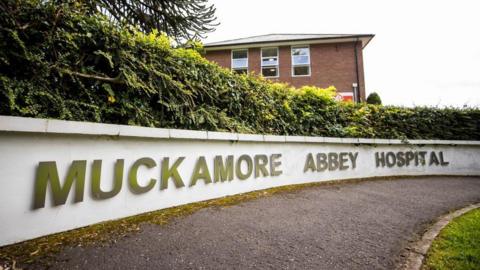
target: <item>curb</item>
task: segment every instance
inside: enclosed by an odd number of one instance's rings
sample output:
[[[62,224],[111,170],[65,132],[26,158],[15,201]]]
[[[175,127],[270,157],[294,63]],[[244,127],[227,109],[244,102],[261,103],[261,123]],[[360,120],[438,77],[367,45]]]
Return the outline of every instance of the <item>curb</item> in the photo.
[[[408,249],[407,258],[403,268],[400,269],[409,270],[421,270],[424,260],[431,245],[433,241],[438,235],[443,228],[453,219],[462,215],[469,211],[480,207],[480,202],[461,209],[455,211],[449,214],[443,216],[439,218],[437,222],[433,225],[425,232],[420,240],[411,245]]]

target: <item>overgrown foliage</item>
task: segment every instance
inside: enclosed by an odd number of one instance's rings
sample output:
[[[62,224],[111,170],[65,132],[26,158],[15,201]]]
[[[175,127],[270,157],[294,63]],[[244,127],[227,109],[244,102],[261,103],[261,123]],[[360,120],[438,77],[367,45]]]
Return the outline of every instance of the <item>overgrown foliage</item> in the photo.
[[[89,8],[76,1],[58,3],[36,0],[5,0],[0,3],[1,12],[0,23],[0,114],[21,116],[161,127],[271,134],[285,134],[354,137],[448,139],[480,139],[480,111],[476,109],[404,108],[362,104],[338,103],[334,101],[335,88],[321,89],[310,87],[295,89],[283,84],[274,84],[260,77],[249,75],[237,75],[206,60],[194,49],[175,49],[171,47],[169,38],[154,31],[149,34],[113,24],[103,15],[90,13]]]

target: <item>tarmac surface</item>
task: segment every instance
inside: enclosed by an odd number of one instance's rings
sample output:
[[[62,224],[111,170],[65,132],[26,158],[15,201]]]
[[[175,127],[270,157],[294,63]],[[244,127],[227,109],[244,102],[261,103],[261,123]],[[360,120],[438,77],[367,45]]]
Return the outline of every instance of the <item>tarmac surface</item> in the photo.
[[[436,218],[451,211],[480,201],[480,178],[450,177],[430,177],[425,178],[367,181],[360,183],[313,187],[294,192],[280,194],[226,207],[207,208],[185,217],[175,219],[165,226],[142,224],[141,230],[115,241],[96,246],[66,248],[54,258],[53,269],[370,269],[395,269],[402,265],[409,242],[416,241]]]

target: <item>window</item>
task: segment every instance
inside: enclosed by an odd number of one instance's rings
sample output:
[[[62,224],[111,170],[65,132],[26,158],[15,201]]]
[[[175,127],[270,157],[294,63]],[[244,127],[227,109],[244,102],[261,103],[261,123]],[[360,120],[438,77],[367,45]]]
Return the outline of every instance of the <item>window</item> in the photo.
[[[239,50],[232,50],[232,62],[231,67],[234,72],[243,74],[244,73],[248,73],[248,50],[246,49],[243,49]]]
[[[292,75],[295,76],[310,76],[310,55],[309,48],[308,46],[305,46],[301,47],[292,47],[291,51],[292,59]]]
[[[279,72],[278,71],[278,48],[262,48],[261,51],[261,59],[262,75],[265,77],[278,77]]]

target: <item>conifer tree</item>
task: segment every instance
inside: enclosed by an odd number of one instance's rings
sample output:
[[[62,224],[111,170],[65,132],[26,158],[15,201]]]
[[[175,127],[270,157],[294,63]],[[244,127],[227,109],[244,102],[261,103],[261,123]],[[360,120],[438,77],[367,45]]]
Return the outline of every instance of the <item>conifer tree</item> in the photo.
[[[112,21],[122,24],[128,24],[138,27],[145,32],[149,32],[156,29],[160,32],[164,32],[178,42],[189,40],[197,40],[204,37],[207,33],[212,32],[217,25],[215,14],[216,9],[213,4],[209,5],[206,0],[87,0],[93,8],[99,10],[108,16]]]

